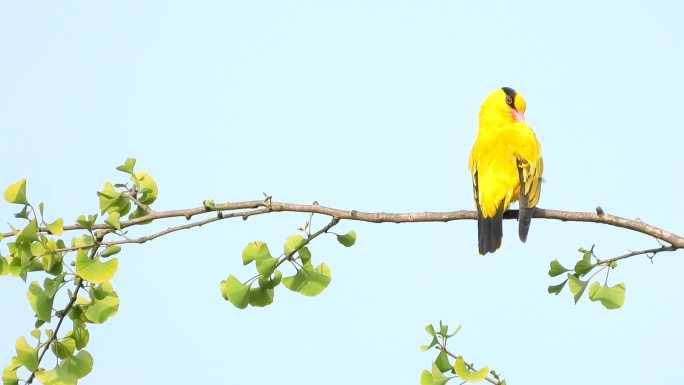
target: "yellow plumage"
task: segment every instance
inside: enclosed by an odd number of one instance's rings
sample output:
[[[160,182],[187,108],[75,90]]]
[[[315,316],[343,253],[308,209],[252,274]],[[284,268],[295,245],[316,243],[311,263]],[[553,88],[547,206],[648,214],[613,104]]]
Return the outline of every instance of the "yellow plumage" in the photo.
[[[519,201],[519,238],[525,243],[534,209],[539,201],[543,168],[541,148],[532,129],[524,121],[524,114],[526,107],[524,99],[511,88],[504,87],[491,93],[483,103],[480,111],[478,135],[469,157],[469,166],[473,179],[474,196],[478,214],[478,247],[480,255],[495,251],[501,246],[503,214],[512,202]]]

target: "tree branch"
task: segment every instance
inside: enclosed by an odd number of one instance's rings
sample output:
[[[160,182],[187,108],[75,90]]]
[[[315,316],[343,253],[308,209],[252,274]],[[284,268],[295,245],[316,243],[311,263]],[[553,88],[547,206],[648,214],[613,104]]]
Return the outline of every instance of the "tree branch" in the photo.
[[[189,226],[192,227],[221,219],[239,216],[245,218],[249,216],[265,214],[272,212],[292,212],[315,213],[348,220],[377,223],[447,222],[461,220],[477,220],[477,212],[468,210],[462,210],[447,212],[413,212],[403,213],[365,212],[354,210],[344,210],[313,204],[299,204],[271,201],[255,200],[222,204],[218,204],[213,207],[201,207],[177,210],[161,211],[153,211],[141,217],[132,220],[120,222],[122,229],[153,220],[178,217],[184,217],[189,220],[194,216],[214,211],[220,212],[218,217],[206,222]],[[680,236],[638,220],[627,219],[622,217],[606,214],[602,209],[598,208],[596,213],[563,211],[537,208],[534,214],[534,218],[576,222],[591,222],[623,228],[651,236],[659,240],[669,243],[675,249],[684,249],[684,237]],[[518,219],[518,210],[510,210],[504,213],[504,219]],[[113,230],[108,224],[94,224],[93,229],[109,231]],[[64,226],[65,231],[84,229],[79,224]],[[259,209],[240,213],[222,214],[226,211],[248,210]],[[1,234],[7,239],[16,235],[10,232]],[[46,227],[41,227],[40,232],[47,232]]]

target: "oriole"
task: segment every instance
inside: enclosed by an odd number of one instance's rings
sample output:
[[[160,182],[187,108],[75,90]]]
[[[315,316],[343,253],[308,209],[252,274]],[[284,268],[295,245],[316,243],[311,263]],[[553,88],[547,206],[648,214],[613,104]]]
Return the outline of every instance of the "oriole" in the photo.
[[[503,235],[502,225],[504,213],[512,202],[519,201],[519,237],[522,242],[526,241],[532,217],[540,196],[543,167],[541,148],[534,133],[524,118],[526,103],[522,96],[510,87],[503,87],[491,93],[482,104],[480,112],[478,134],[469,158],[469,168],[472,174],[474,197],[478,215],[478,250],[481,255],[500,249]]]

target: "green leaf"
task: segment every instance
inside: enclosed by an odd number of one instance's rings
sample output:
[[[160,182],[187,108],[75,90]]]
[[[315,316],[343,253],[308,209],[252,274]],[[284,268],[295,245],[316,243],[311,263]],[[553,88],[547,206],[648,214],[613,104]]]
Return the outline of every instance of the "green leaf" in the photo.
[[[14,214],[14,217],[20,219],[24,219],[29,220],[29,206],[27,205],[25,205],[20,212]]]
[[[432,375],[429,371],[425,370],[422,371],[420,378],[420,385],[433,385],[433,379]]]
[[[574,271],[581,276],[585,275],[592,270],[595,266],[595,265],[588,261],[584,258],[576,263],[575,268],[574,266]]]
[[[426,351],[437,345],[438,341],[437,337],[435,336],[433,336],[433,338],[429,345],[421,345],[420,347],[421,351]]]
[[[119,212],[115,211],[109,213],[108,217],[105,221],[106,224],[108,224],[117,230],[121,230],[120,220],[120,216]]]
[[[69,357],[73,356],[76,346],[75,339],[68,337],[59,341],[55,341],[51,346],[53,353],[60,359],[65,359]]]
[[[319,294],[327,287],[331,280],[331,274],[329,268],[325,263],[320,263],[314,271],[311,264],[307,264],[303,268],[298,270],[295,276],[283,278],[282,282],[284,286],[291,290],[307,296],[315,296]]]
[[[76,385],[78,378],[73,374],[68,371],[64,366],[60,365],[55,368],[56,369],[46,371],[44,370],[40,370],[36,372],[36,378],[44,385]]]
[[[73,327],[72,336],[75,342],[76,349],[80,350],[84,348],[88,344],[89,340],[89,332],[83,322],[79,320],[73,320]]]
[[[16,239],[16,243],[28,243],[40,241],[37,234],[38,230],[38,226],[37,221],[34,219],[28,223],[26,227],[19,232]]]
[[[269,289],[273,289],[274,286],[272,284],[269,276],[265,276],[259,275],[258,278],[258,286],[264,288]]]
[[[601,301],[602,305],[607,309],[617,309],[623,306],[625,297],[625,291],[626,287],[624,283],[621,283],[612,287],[608,287],[607,285],[601,285],[597,282],[594,282],[589,289],[589,298],[593,301]]]
[[[137,208],[130,214],[128,219],[131,220],[139,218],[144,216],[148,214],[145,211],[139,207],[135,207]],[[152,220],[150,220],[143,222],[138,223],[140,224],[148,224],[152,222]]]
[[[446,336],[448,333],[448,325],[442,324],[442,322],[440,319],[440,331],[437,333],[441,336]]]
[[[26,295],[28,301],[35,313],[38,319],[45,322],[50,322],[52,314],[52,309],[54,298],[46,295],[44,289],[35,281],[30,284],[29,289]]]
[[[431,374],[432,378],[432,383],[435,385],[442,385],[446,383],[451,378],[445,377],[433,361],[432,366]]]
[[[99,208],[102,215],[106,212],[110,211],[110,208],[114,207],[113,211],[117,211],[118,206],[122,203],[122,197],[120,193],[116,191],[110,182],[106,182],[102,190],[97,192],[99,204]]]
[[[271,281],[274,287],[279,285],[281,283],[282,279],[282,274],[279,270],[275,270],[272,277]]]
[[[123,164],[119,166],[116,167],[116,170],[122,171],[122,172],[130,174],[133,174],[134,166],[136,162],[136,158],[127,158]]]
[[[91,287],[90,290],[91,298],[93,298],[97,300],[101,300],[113,293],[113,287],[110,282],[93,287]]]
[[[7,187],[3,194],[4,198],[7,202],[17,204],[28,205],[29,203],[26,197],[26,179],[22,179],[19,181],[14,183]]]
[[[64,367],[68,372],[74,375],[78,378],[82,378],[89,374],[92,370],[93,364],[93,359],[89,352],[82,350],[78,354],[63,361],[60,365]]]
[[[57,276],[53,279],[45,278],[43,285],[44,289],[45,296],[52,298],[55,294],[61,285],[64,281],[64,274],[62,274]]]
[[[35,329],[30,332],[31,336],[32,336],[37,339],[40,339],[41,333],[42,332],[38,329]]]
[[[269,305],[273,302],[274,293],[274,289],[268,289],[260,287],[252,288],[251,286],[249,289],[249,304],[253,306],[262,307]]]
[[[548,273],[549,276],[554,277],[566,272],[569,271],[569,270],[562,266],[558,260],[555,260],[550,263],[550,269]]]
[[[154,180],[148,173],[144,172],[137,172],[133,178],[132,176],[133,181],[138,187],[142,195],[137,199],[142,203],[148,205],[153,203],[157,198],[158,192],[158,188]]]
[[[97,218],[97,214],[94,215],[88,215],[87,219],[84,215],[80,215],[76,220],[77,223],[85,229],[92,232],[92,228]]]
[[[230,275],[227,280],[222,280],[220,286],[221,292],[224,298],[229,301],[235,306],[240,309],[245,309],[249,303],[249,298],[250,286],[242,284],[237,278],[232,275]]]
[[[261,276],[265,277],[269,277],[274,271],[278,261],[277,259],[267,255],[268,256],[263,256],[256,259],[256,264],[257,270]]]
[[[85,249],[83,248],[89,248],[93,246],[94,244],[94,239],[92,236],[88,235],[84,235],[76,238],[72,238],[71,245],[72,247]]]
[[[356,241],[356,233],[354,230],[350,231],[346,234],[342,235],[337,235],[337,239],[339,243],[346,247],[350,247],[354,245]]]
[[[308,247],[302,247],[298,252],[298,256],[300,260],[303,265],[309,263],[310,263],[311,257],[311,253]]]
[[[17,368],[21,366],[20,364],[16,364],[15,359],[13,359],[13,363],[7,366],[3,370],[1,378],[3,385],[19,385],[19,380],[17,374],[16,375]]]
[[[266,244],[260,241],[256,241],[247,244],[244,248],[242,253],[243,265],[247,265],[258,258],[271,257],[271,255]]]
[[[435,362],[435,364],[442,373],[453,370],[452,369],[452,367],[450,363],[449,364],[449,359],[447,355],[444,351],[440,351]]]
[[[20,276],[22,276],[25,282],[25,270],[22,270],[21,263],[21,258],[17,258],[17,257],[12,258],[8,257],[9,269],[10,274],[15,277]]]
[[[425,327],[426,332],[432,336],[435,337],[436,333],[435,332],[434,326],[431,324],[430,324]]]
[[[569,288],[574,298],[575,303],[577,303],[587,286],[588,281],[582,281],[574,275],[569,273],[566,275],[568,276]]]
[[[462,325],[459,324],[455,329],[453,333],[449,334],[447,334],[446,338],[450,338],[457,334],[461,330],[462,326]]]
[[[6,275],[10,273],[10,269],[8,259],[10,257],[0,257],[0,276]]]
[[[548,291],[550,294],[554,294],[558,295],[561,292],[568,280],[569,279],[564,280],[564,281],[557,285],[553,285],[548,287]]]
[[[94,283],[101,283],[109,281],[113,277],[117,270],[118,266],[118,259],[114,258],[103,263],[96,259],[90,259],[87,254],[86,250],[81,249],[77,251],[76,262],[76,271],[77,275],[87,281]]]
[[[116,254],[120,252],[121,251],[121,247],[116,245],[111,245],[106,248],[100,255],[101,258],[105,258]]]
[[[30,371],[34,371],[38,369],[38,349],[31,347],[23,336],[18,338],[16,342],[15,347],[17,353],[17,357],[18,363],[24,366]]]
[[[73,321],[88,322],[88,320],[85,316],[84,309],[89,302],[88,300],[83,297],[79,295],[77,298],[76,302],[69,311],[68,316]]]
[[[63,256],[59,253],[52,253],[54,249],[60,248],[51,241],[47,241],[47,248],[46,253],[42,256],[42,260],[44,265],[44,270],[49,274],[57,276],[61,274],[63,269],[63,262],[62,264]]]
[[[118,296],[109,282],[105,282],[94,289],[91,294],[91,302],[83,308],[86,319],[93,323],[104,323],[109,318],[114,316],[118,312],[119,302]]]
[[[285,242],[284,247],[284,252],[287,257],[289,257],[293,254],[295,250],[298,250],[305,241],[303,237],[297,234],[288,237]]]
[[[478,371],[472,372],[468,369],[463,358],[459,356],[456,360],[454,364],[454,371],[458,377],[467,382],[477,382],[481,381],[485,379],[489,373],[489,368],[486,366]]]
[[[48,253],[48,249],[42,244],[39,242],[35,242],[31,243],[30,248],[31,255],[36,257],[44,255]]]
[[[49,232],[54,235],[59,236],[63,234],[63,218],[59,218],[53,222],[49,224],[45,224]]]
[[[215,210],[216,206],[214,200],[204,200],[203,202],[203,206],[207,209],[211,210]]]

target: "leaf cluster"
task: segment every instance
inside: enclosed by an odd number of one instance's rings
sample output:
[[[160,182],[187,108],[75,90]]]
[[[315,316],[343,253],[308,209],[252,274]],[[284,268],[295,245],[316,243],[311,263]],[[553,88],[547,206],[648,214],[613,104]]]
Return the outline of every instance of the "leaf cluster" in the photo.
[[[575,264],[573,269],[569,269],[565,267],[557,260],[550,262],[549,276],[554,277],[565,274],[567,278],[560,283],[548,287],[548,293],[558,295],[567,284],[572,295],[575,303],[577,303],[584,293],[588,285],[589,287],[588,294],[590,301],[599,302],[607,309],[617,309],[623,306],[625,298],[625,283],[621,283],[613,286],[608,286],[607,281],[610,270],[617,268],[617,262],[613,261],[606,264],[599,260],[594,253],[594,245],[588,250],[581,248],[577,250],[583,255]],[[604,284],[595,281],[589,286],[589,283],[597,274],[603,270],[607,271]],[[586,276],[593,272],[587,279],[582,279]]]
[[[26,179],[22,179],[6,188],[2,196],[6,202],[20,206],[15,218],[24,221],[21,227],[10,226],[14,241],[7,242],[8,255],[0,257],[0,276],[18,277],[25,281],[36,275],[43,275],[42,279],[31,281],[25,297],[34,313],[36,320],[30,333],[35,342],[30,342],[24,337],[19,337],[15,345],[16,354],[2,372],[3,385],[15,385],[19,383],[19,371],[24,370],[29,373],[26,383],[31,383],[34,378],[44,384],[74,385],[92,370],[93,356],[85,349],[90,339],[89,325],[104,323],[118,312],[119,298],[110,281],[118,270],[118,258],[111,258],[122,250],[118,245],[102,245],[103,238],[109,234],[121,235],[120,218],[128,214],[130,219],[144,215],[156,198],[158,191],[153,179],[146,173],[133,171],[135,160],[129,159],[117,169],[130,175],[131,185],[106,183],[103,189],[98,192],[100,215],[107,214],[103,222],[111,227],[100,233],[93,231],[99,214],[80,215],[75,221],[85,232],[73,237],[68,241],[59,237],[64,234],[64,222],[62,217],[51,221],[45,221],[45,204],[40,202],[37,211],[27,197]],[[57,362],[53,368],[44,368],[44,357],[49,351]],[[60,295],[67,298],[67,305],[58,311],[53,307]],[[62,326],[69,323],[72,328],[63,332]],[[136,202],[136,209],[131,212],[131,202]]]
[[[331,281],[331,270],[324,261],[314,267],[312,260],[312,253],[307,245],[315,236],[327,232],[327,228],[324,231],[313,235],[309,234],[306,238],[299,234],[295,234],[288,237],[283,244],[283,252],[277,257],[272,256],[266,243],[259,241],[249,242],[243,250],[242,255],[243,266],[254,264],[257,274],[243,283],[232,274],[225,280],[221,281],[220,288],[223,297],[239,309],[244,309],[248,306],[263,307],[273,303],[274,289],[281,284],[290,290],[306,296],[317,296],[327,288]],[[346,234],[337,236],[337,240],[346,247],[351,247],[356,242],[356,234],[353,230]],[[295,269],[294,275],[284,276],[279,268],[286,261]],[[307,232],[310,222],[300,230]],[[336,224],[335,219],[331,224]]]
[[[151,206],[158,198],[158,188],[153,178],[147,173],[134,171],[135,159],[129,158],[116,169],[128,175],[128,182],[113,184],[107,181],[97,194],[99,213],[79,215],[75,220],[76,226],[68,226],[68,230],[81,231],[70,239],[62,237],[65,231],[63,217],[50,221],[45,220],[45,205],[41,202],[36,210],[27,197],[26,179],[21,180],[9,186],[3,193],[4,200],[21,208],[15,215],[23,224],[16,227],[10,225],[11,235],[5,239],[8,252],[6,256],[0,255],[0,276],[19,277],[25,282],[38,275],[42,277],[29,283],[26,298],[35,315],[31,342],[22,336],[18,338],[15,346],[16,354],[2,372],[2,385],[16,385],[20,382],[31,384],[35,378],[43,384],[58,385],[74,385],[92,370],[94,357],[85,349],[90,339],[89,327],[94,324],[101,324],[117,314],[120,301],[111,282],[117,271],[119,262],[114,256],[121,252],[121,244],[128,243],[127,227],[151,223]],[[356,243],[356,233],[336,234],[328,231],[340,221],[337,217],[314,234],[310,233],[312,213],[302,230],[305,236],[296,233],[285,240],[282,253],[274,258],[265,243],[258,241],[247,244],[242,253],[243,264],[255,266],[256,275],[242,284],[233,274],[219,284],[224,298],[240,309],[250,306],[262,307],[273,303],[274,289],[280,285],[306,296],[316,296],[325,290],[331,281],[331,271],[324,261],[314,265],[308,243],[324,233],[334,234],[339,243],[348,248]],[[49,352],[57,362],[53,368],[46,367],[44,358]],[[280,266],[285,263],[292,265],[294,273],[284,276]],[[208,211],[218,211],[212,201],[204,201]],[[55,310],[55,303],[67,302],[63,308]],[[22,372],[27,372],[27,379],[21,380]],[[62,327],[71,324],[71,329],[64,331]],[[107,237],[119,237],[113,242]],[[60,296],[67,301],[59,301]]]
[[[476,370],[473,364],[466,362],[462,356],[451,353],[447,348],[447,344],[448,340],[456,335],[461,329],[461,325],[458,325],[453,332],[449,333],[449,327],[440,321],[437,329],[431,324],[425,327],[426,331],[432,338],[429,344],[421,346],[421,350],[425,351],[434,348],[439,352],[436,359],[432,362],[430,371],[425,370],[421,373],[420,380],[420,385],[442,385],[455,378],[468,383],[486,380],[494,384],[501,385],[505,385],[506,381],[500,378],[500,375],[486,366],[478,370]],[[450,358],[454,359],[452,362]]]

